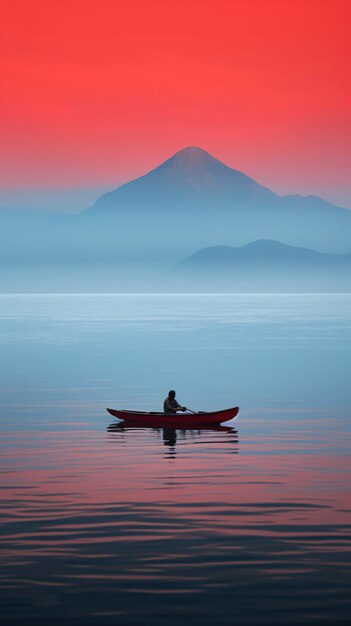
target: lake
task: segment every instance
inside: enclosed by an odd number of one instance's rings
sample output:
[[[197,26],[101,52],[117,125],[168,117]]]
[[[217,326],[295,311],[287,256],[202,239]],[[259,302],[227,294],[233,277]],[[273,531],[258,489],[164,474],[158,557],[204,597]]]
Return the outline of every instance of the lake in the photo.
[[[146,624],[299,624],[348,623],[351,617],[351,455],[351,294],[283,294],[167,295],[4,295],[0,296],[1,346],[1,441],[0,610],[5,624],[119,624],[128,626]],[[178,401],[196,411],[241,406],[237,419],[220,428],[185,430],[124,427],[106,413],[105,407],[160,411],[169,389],[176,389]]]

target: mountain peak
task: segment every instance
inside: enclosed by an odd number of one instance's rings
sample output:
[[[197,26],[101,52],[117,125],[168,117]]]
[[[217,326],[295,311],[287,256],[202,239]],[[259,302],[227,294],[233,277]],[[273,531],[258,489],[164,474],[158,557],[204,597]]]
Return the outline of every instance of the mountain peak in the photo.
[[[171,172],[176,173],[184,178],[195,178],[202,177],[207,174],[213,175],[218,175],[218,172],[226,172],[231,170],[226,165],[201,148],[194,146],[189,146],[177,152],[163,163],[156,168],[156,172],[161,172],[167,175]]]
[[[252,179],[241,172],[231,168],[205,150],[196,146],[189,146],[180,150],[149,173],[143,178],[157,179],[168,185],[172,192],[182,189],[191,190],[197,194],[201,194],[205,197],[216,197],[236,193],[240,195],[249,193],[260,194],[272,194],[267,189],[259,185]]]
[[[171,159],[176,160],[186,160],[196,162],[203,160],[210,159],[217,160],[208,152],[199,147],[195,146],[188,146],[176,152]]]
[[[223,163],[201,148],[194,146],[190,146],[182,149],[177,152],[171,157],[163,163],[157,169],[169,170],[170,169],[175,169],[184,174],[187,173],[193,174],[203,172],[207,170],[210,170],[214,167],[224,170],[230,169]]]
[[[197,146],[187,146],[177,151],[173,156],[174,157],[178,156],[176,155],[183,156],[190,155],[205,156],[203,155],[211,156],[208,152],[201,148]]]

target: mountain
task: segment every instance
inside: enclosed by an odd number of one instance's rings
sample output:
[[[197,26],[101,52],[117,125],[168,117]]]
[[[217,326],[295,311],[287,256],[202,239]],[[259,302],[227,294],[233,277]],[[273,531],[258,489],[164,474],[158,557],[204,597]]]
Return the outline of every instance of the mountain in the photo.
[[[211,200],[215,202],[225,202],[229,204],[261,200],[266,201],[271,200],[274,196],[271,191],[257,183],[251,178],[242,173],[227,166],[204,150],[196,147],[188,147],[180,151],[147,174],[128,183],[111,192],[105,194],[96,201],[93,210],[114,212],[133,207],[136,210],[142,210],[146,206],[152,206],[155,210],[161,201],[167,202],[160,207],[163,211],[170,205],[178,205],[179,210],[183,209],[181,201],[192,201],[201,206]]]
[[[200,148],[190,147],[182,150],[150,172],[100,197],[93,206],[84,213],[86,219],[98,218],[100,222],[115,221],[115,232],[128,235],[138,228],[152,245],[157,245],[162,253],[173,247],[172,236],[180,248],[181,253],[188,254],[197,248],[220,244],[237,246],[256,239],[275,239],[292,245],[314,248],[324,252],[346,253],[350,251],[351,231],[351,211],[337,207],[315,196],[301,196],[297,195],[281,196],[260,185],[247,175],[229,167]]]
[[[276,241],[266,240],[259,240],[238,248],[225,246],[215,246],[202,249],[177,263],[170,272],[173,282],[179,285],[183,284],[186,289],[206,290],[223,291],[304,291],[312,292],[325,291],[338,292],[351,291],[351,254],[341,255],[320,253],[313,250],[290,246]]]
[[[150,172],[100,197],[93,206],[79,214],[43,214],[33,211],[0,211],[0,262],[2,266],[2,291],[66,290],[83,291],[146,291],[162,285],[167,273],[166,269],[198,250],[215,246],[241,247],[250,241],[276,240],[288,245],[317,250],[322,253],[350,253],[351,231],[351,212],[313,196],[279,196],[246,175],[227,166],[200,148],[184,148]],[[340,290],[345,291],[342,280],[334,281],[335,273],[330,277],[329,261],[324,280],[320,271],[316,283],[310,280],[313,290],[318,283],[322,291],[340,283]],[[228,277],[228,268],[223,266],[223,288],[246,289],[245,281]],[[205,292],[219,285],[204,278],[204,272],[200,278]],[[284,260],[285,250],[276,248],[276,265]],[[267,277],[259,281],[257,289],[264,285],[270,289]],[[238,259],[235,266],[228,262],[235,274],[239,265]],[[281,277],[274,282],[286,288]],[[248,278],[255,289],[252,271]],[[271,265],[268,272],[278,274]],[[300,264],[309,262],[306,256]]]

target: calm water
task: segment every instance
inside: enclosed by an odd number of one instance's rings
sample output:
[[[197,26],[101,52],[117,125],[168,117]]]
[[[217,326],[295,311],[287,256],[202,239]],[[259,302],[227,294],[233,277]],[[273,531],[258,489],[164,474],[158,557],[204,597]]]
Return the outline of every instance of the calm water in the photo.
[[[6,624],[116,624],[138,626],[144,624],[298,624],[347,623],[351,616],[350,376],[351,366],[351,295],[82,296],[1,296],[1,428],[0,610]],[[117,426],[105,411],[105,406],[159,411],[168,389],[176,388],[179,401],[198,411],[240,405],[240,416],[224,428],[199,430],[148,429]]]

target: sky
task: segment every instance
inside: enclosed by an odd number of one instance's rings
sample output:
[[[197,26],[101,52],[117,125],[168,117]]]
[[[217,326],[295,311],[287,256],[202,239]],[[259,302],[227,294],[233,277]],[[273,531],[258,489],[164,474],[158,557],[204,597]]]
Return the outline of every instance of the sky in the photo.
[[[1,88],[0,205],[36,205],[73,210],[101,192],[145,173],[185,146],[195,145],[203,148],[229,165],[246,173],[278,193],[313,193],[351,210],[351,100],[349,76],[351,39],[350,34],[351,3],[347,0],[147,0],[29,0],[1,0]]]

